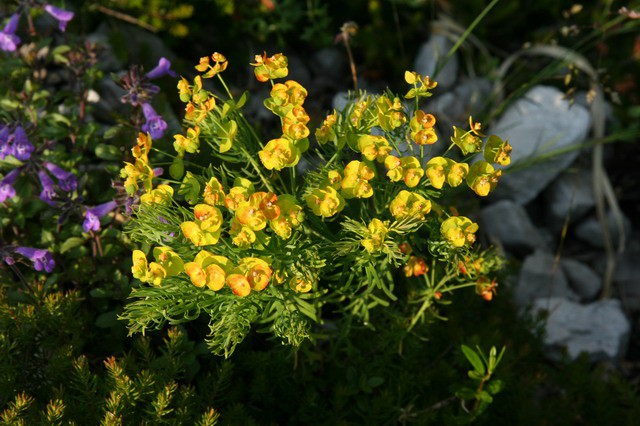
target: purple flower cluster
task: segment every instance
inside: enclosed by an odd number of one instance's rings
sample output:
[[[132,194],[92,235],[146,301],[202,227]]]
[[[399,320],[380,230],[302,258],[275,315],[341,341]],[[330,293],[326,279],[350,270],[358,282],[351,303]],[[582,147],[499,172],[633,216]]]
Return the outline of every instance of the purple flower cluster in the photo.
[[[83,228],[84,232],[94,231],[98,231],[100,228],[100,218],[112,211],[117,207],[117,203],[115,201],[111,201],[99,205],[95,207],[86,209],[84,222],[83,223]]]
[[[159,92],[160,88],[149,81],[167,75],[175,78],[177,75],[171,68],[171,63],[168,59],[161,57],[156,67],[147,73],[143,75],[139,67],[135,66],[131,67],[128,72],[116,82],[127,92],[121,98],[121,103],[127,103],[133,106],[140,106],[146,121],[141,125],[141,130],[150,134],[153,139],[158,139],[163,137],[167,127],[166,121],[153,108],[150,103],[154,95]]]
[[[34,146],[30,143],[24,130],[20,125],[16,127],[12,134],[8,126],[0,125],[0,161],[8,156],[12,156],[23,162],[29,160],[34,150]]]
[[[15,34],[18,27],[20,17],[18,13],[13,14],[0,33],[0,50],[10,52],[16,51],[21,41],[20,37]],[[55,19],[58,21],[58,27],[60,31],[65,32],[68,23],[74,16],[73,12],[58,8],[50,4],[46,4],[43,9]]]
[[[38,249],[27,247],[19,247],[15,249],[15,252],[22,255],[26,257],[33,262],[35,271],[40,271],[44,270],[49,273],[52,272],[55,266],[55,262],[51,254],[48,250],[44,249]],[[10,258],[11,260],[6,263],[12,264],[13,260],[14,259]],[[7,261],[7,258],[4,259]]]

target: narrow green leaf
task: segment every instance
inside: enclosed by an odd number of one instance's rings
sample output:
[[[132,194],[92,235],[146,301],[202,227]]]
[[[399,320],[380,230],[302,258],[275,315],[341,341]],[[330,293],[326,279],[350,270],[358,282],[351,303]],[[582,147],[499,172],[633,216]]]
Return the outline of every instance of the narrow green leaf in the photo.
[[[461,350],[462,348],[463,353],[467,359],[472,365],[475,370],[482,375],[486,373],[485,366],[481,359],[474,350],[465,345],[461,345]]]
[[[72,237],[70,238],[69,238],[61,244],[60,249],[60,253],[64,253],[70,250],[83,244],[85,240],[83,238],[77,237]]]

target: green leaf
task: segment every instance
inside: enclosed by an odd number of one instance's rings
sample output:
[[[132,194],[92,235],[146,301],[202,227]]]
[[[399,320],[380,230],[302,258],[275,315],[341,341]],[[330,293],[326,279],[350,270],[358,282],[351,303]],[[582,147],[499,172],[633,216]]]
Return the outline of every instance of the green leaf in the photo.
[[[184,174],[184,163],[181,157],[175,157],[169,169],[169,173],[172,178],[178,180],[182,178]]]
[[[376,376],[372,377],[370,377],[367,381],[367,385],[372,388],[378,387],[378,386],[382,385],[385,381],[386,380],[382,377]]]
[[[482,375],[486,373],[485,366],[480,357],[472,349],[465,345],[461,345],[461,350],[462,348],[463,353],[467,359],[472,365],[474,367],[475,371]]]
[[[64,253],[70,250],[83,244],[85,240],[83,238],[77,237],[72,237],[70,238],[69,238],[61,244],[60,249],[60,253]]]
[[[484,391],[482,391],[480,395],[480,400],[485,401],[483,402],[489,403],[493,402],[493,398],[488,392]]]
[[[488,383],[486,388],[488,393],[489,392],[492,396],[498,393],[503,389],[504,385],[504,383],[500,380],[492,380],[492,381]]]
[[[104,132],[103,137],[105,139],[109,139],[113,138],[118,135],[118,133],[122,130],[123,126],[119,125],[118,125],[110,127],[110,128]]]
[[[198,180],[191,172],[187,172],[179,189],[177,194],[183,195],[187,201],[191,204],[195,204],[198,200],[201,188],[200,184]]]
[[[455,392],[455,396],[460,399],[466,400],[470,400],[475,399],[476,395],[475,391],[469,388],[464,387],[460,389]]]
[[[249,95],[248,91],[245,91],[237,102],[235,108],[237,109],[241,109],[246,103],[248,99],[248,95]]]
[[[102,314],[95,320],[95,325],[100,328],[110,328],[118,325],[117,311],[113,310]]]
[[[96,146],[95,151],[96,156],[101,159],[106,160],[113,161],[117,161],[121,159],[121,155],[120,150],[115,146],[101,143]]]

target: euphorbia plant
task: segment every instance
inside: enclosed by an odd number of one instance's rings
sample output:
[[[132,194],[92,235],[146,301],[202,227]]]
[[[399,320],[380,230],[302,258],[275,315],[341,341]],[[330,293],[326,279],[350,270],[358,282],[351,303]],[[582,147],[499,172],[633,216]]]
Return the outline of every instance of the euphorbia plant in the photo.
[[[455,215],[443,201],[450,188],[467,186],[481,197],[492,191],[500,174],[489,162],[507,163],[510,146],[493,135],[482,159],[469,166],[468,161],[483,150],[479,123],[470,122],[470,131],[457,129],[445,156],[429,156],[430,146],[438,142],[434,116],[418,109],[420,97],[429,96],[436,83],[428,78],[408,71],[404,78],[412,86],[404,98],[417,100],[411,108],[398,96],[357,94],[342,111],[332,111],[312,134],[304,104],[308,91],[294,80],[288,80],[287,58],[281,54],[257,56],[253,64],[256,78],[273,86],[264,106],[280,118],[282,136],[266,141],[241,113],[248,94],[234,99],[221,76],[229,64],[221,53],[201,58],[196,68],[202,74],[189,81],[182,77],[178,83],[180,98],[185,104],[185,133],[176,135],[170,171],[173,180],[157,180],[149,154],[154,150],[151,134],[139,133],[132,159],[121,172],[129,196],[139,198],[128,232],[142,247],[133,252],[133,276],[142,282],[122,315],[133,332],[190,321],[204,314],[209,317],[208,345],[214,353],[229,356],[254,325],[260,324],[287,343],[297,345],[312,335],[311,327],[329,313],[334,321],[354,317],[374,327],[374,307],[381,306],[403,317],[409,331],[429,314],[454,290],[471,286],[486,299],[495,292],[494,275],[501,261],[490,251],[479,252],[474,243],[478,225],[466,217]],[[202,79],[217,78],[227,95],[221,96],[206,89]],[[452,159],[456,145],[462,151],[463,161]]]

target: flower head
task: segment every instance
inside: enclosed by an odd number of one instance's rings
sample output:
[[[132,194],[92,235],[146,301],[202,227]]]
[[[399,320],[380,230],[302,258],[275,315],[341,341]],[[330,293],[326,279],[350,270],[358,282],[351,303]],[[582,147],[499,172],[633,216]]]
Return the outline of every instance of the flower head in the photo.
[[[176,72],[171,69],[171,62],[167,59],[164,56],[159,59],[158,65],[147,73],[146,76],[147,78],[152,79],[159,78],[168,75],[174,78],[178,76]]]
[[[42,186],[42,190],[39,197],[41,200],[52,206],[55,206],[54,198],[56,197],[55,186],[53,179],[45,172],[41,170],[38,173],[39,179]]]
[[[29,159],[31,155],[35,148],[29,141],[26,134],[24,130],[21,126],[17,126],[14,132],[13,137],[13,156],[17,159],[21,161],[25,161]]]
[[[19,14],[14,14],[9,20],[2,31],[0,33],[0,50],[7,51],[15,51],[21,40],[18,36],[15,35],[19,21]]]
[[[55,262],[51,254],[48,250],[44,249],[38,249],[27,247],[19,247],[15,249],[15,252],[24,256],[31,260],[34,264],[34,268],[36,271],[40,271],[44,269],[48,273],[52,272],[55,266]]]
[[[60,189],[66,192],[70,192],[77,189],[77,179],[75,175],[71,172],[66,171],[59,167],[55,164],[49,162],[45,162],[44,166],[52,175],[58,179],[58,185]]]
[[[451,244],[455,247],[469,246],[475,242],[475,233],[478,229],[478,224],[463,216],[454,216],[447,219],[441,224],[440,231],[442,236]]]
[[[255,63],[250,64],[255,67],[254,72],[257,80],[261,82],[265,82],[273,79],[286,77],[288,74],[288,61],[287,57],[279,53],[267,58],[266,52],[261,55],[255,55]]]
[[[114,201],[109,201],[111,202],[104,203],[92,208],[88,208],[85,213],[85,219],[83,223],[83,228],[84,232],[94,231],[98,231],[100,228],[100,218],[113,210],[117,207],[117,203]]]
[[[9,173],[2,179],[0,181],[0,204],[8,199],[15,197],[16,193],[15,189],[13,185],[20,171],[20,168],[16,168]]]
[[[142,103],[142,110],[145,117],[146,121],[141,128],[143,132],[149,132],[149,133],[153,139],[158,139],[163,137],[164,133],[167,128],[167,124],[165,120],[157,113],[149,103]]]
[[[50,5],[45,5],[44,9],[48,13],[58,21],[58,27],[60,31],[65,32],[68,23],[74,16],[73,12],[58,8],[54,6]]]

